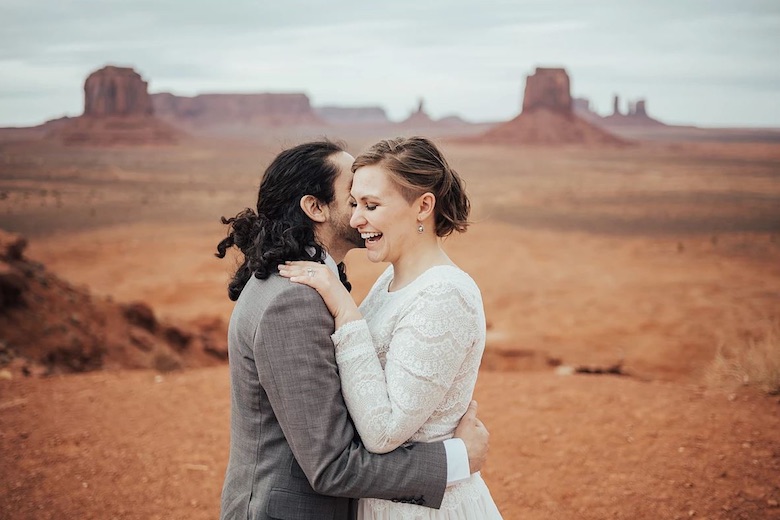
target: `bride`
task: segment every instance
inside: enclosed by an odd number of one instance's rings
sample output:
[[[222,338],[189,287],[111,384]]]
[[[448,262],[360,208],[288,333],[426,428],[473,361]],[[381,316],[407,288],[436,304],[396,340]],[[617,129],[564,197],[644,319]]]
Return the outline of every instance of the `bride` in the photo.
[[[485,343],[485,318],[480,291],[474,281],[453,263],[441,247],[441,239],[454,231],[465,232],[470,205],[460,178],[432,142],[420,136],[381,141],[356,158],[352,168],[354,175],[351,193],[353,209],[350,225],[360,231],[370,261],[390,263],[358,308],[342,284],[325,265],[311,262],[289,262],[278,268],[283,276],[317,289],[335,318],[336,329],[333,338],[345,401],[364,445],[374,453],[386,453],[409,441],[430,442],[450,438],[471,400]],[[447,488],[440,510],[377,499],[360,499],[359,519],[498,519],[502,518],[479,472],[467,479]]]

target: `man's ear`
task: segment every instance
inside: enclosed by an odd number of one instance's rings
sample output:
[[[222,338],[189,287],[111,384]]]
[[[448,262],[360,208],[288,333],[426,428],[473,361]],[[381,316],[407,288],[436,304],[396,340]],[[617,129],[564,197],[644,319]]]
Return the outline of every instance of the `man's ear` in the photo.
[[[434,195],[430,192],[426,192],[417,199],[415,203],[417,207],[418,213],[417,219],[420,223],[425,220],[432,215],[435,207],[436,199]]]
[[[312,195],[304,195],[300,201],[300,206],[303,211],[309,218],[315,222],[322,223],[327,221],[329,214],[329,210],[328,206],[321,203],[317,198]]]

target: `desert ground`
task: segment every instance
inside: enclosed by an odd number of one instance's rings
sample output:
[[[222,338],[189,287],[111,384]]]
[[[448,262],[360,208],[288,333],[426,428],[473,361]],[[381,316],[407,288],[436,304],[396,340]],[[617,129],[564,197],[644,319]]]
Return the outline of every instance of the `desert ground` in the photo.
[[[604,148],[495,146],[440,140],[445,153],[464,178],[474,206],[471,229],[444,242],[450,255],[482,289],[488,323],[488,343],[475,395],[482,418],[491,432],[491,453],[483,474],[505,519],[780,518],[780,144],[769,142],[649,142],[633,146]],[[225,286],[236,259],[217,260],[212,253],[225,231],[218,219],[254,205],[260,175],[274,154],[299,139],[291,137],[249,141],[190,140],[175,146],[95,148],[61,146],[44,141],[0,141],[0,228],[25,235],[30,242],[26,255],[79,288],[123,302],[145,301],[160,317],[192,323],[231,315]],[[227,365],[160,373],[152,370],[106,370],[43,377],[0,371],[0,519],[216,518],[229,445],[229,385]],[[384,266],[369,264],[358,250],[346,259],[356,299],[360,301]],[[373,141],[374,136],[352,136],[347,141],[354,155]]]

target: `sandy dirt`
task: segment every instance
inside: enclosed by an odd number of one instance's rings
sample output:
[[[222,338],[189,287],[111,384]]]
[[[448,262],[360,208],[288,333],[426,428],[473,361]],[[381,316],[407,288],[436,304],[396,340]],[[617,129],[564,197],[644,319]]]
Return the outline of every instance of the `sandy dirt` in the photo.
[[[780,317],[780,146],[769,144],[655,144],[616,150],[519,149],[444,143],[444,150],[464,177],[474,202],[474,225],[465,235],[447,241],[448,253],[481,285],[488,319],[488,345],[476,393],[482,417],[492,432],[491,455],[484,475],[505,518],[780,518],[780,402],[740,374],[719,372],[714,362],[720,348],[742,349],[764,338]],[[161,319],[192,321],[229,316],[231,305],[224,291],[233,261],[213,258],[214,247],[224,232],[217,218],[253,205],[260,171],[285,142],[251,144],[222,143],[169,148],[86,150],[38,144],[0,143],[0,226],[30,237],[29,256],[70,282],[117,301],[145,301]],[[162,374],[144,371],[116,371],[52,377],[0,379],[0,455],[6,463],[0,477],[2,518],[215,518],[227,456],[229,401],[226,366]],[[356,299],[361,299],[383,267],[369,264],[357,250],[347,257]],[[625,376],[558,375],[562,366],[600,368],[618,365]],[[356,152],[368,143],[353,141],[350,148]]]
[[[780,509],[774,508],[780,484],[780,402],[748,391],[732,395],[668,383],[645,383],[626,378],[590,376],[559,377],[539,372],[483,372],[476,391],[481,415],[491,429],[491,455],[483,474],[506,519],[574,518],[779,518]],[[152,372],[131,371],[0,382],[0,411],[4,425],[0,446],[5,463],[2,478],[4,518],[146,518],[151,519],[216,518],[229,444],[229,385],[227,368],[221,367],[161,375]]]

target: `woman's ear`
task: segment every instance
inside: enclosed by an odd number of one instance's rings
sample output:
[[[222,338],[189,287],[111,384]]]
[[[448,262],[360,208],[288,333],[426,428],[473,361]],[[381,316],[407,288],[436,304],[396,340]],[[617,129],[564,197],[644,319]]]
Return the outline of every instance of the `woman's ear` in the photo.
[[[328,206],[321,203],[317,198],[312,195],[304,195],[300,201],[300,206],[303,211],[309,218],[315,222],[322,223],[327,221],[328,217]]]
[[[436,199],[434,195],[430,192],[426,192],[418,198],[416,202],[418,213],[417,220],[421,222],[425,220],[432,215],[435,207]]]

